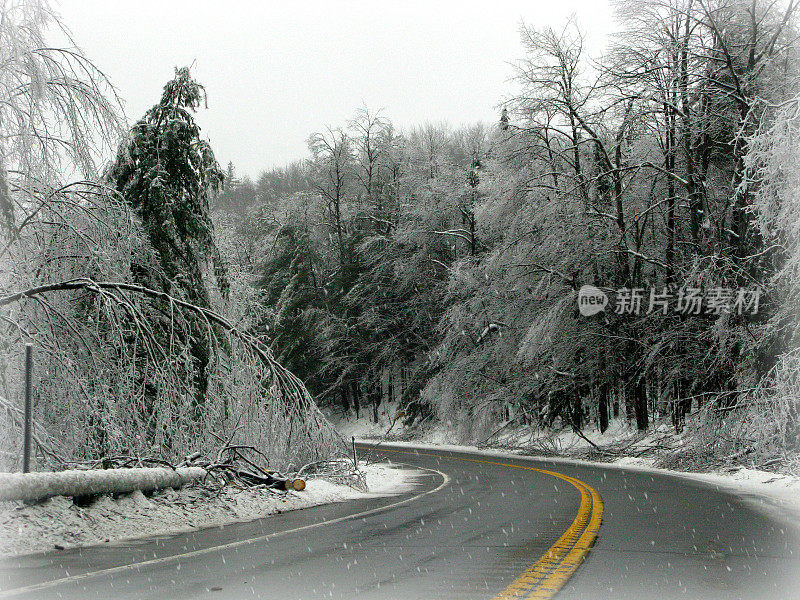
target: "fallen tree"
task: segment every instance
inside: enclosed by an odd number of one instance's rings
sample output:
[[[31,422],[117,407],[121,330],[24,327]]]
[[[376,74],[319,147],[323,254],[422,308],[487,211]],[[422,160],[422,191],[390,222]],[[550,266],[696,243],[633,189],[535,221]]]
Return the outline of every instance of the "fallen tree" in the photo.
[[[104,494],[121,494],[136,491],[149,492],[167,488],[179,488],[191,482],[203,479],[207,476],[207,471],[200,467],[185,467],[174,469],[163,467],[151,468],[106,469],[98,470],[69,470],[58,472],[12,473],[0,473],[0,500],[13,500],[36,501],[55,496],[83,497]]]
[[[105,494],[126,494],[134,491],[151,492],[168,488],[177,489],[188,484],[196,484],[214,488],[220,488],[229,485],[240,488],[260,486],[283,491],[303,491],[307,484],[300,476],[303,471],[312,472],[317,463],[308,465],[292,476],[268,469],[257,462],[257,456],[266,460],[265,454],[252,446],[226,444],[217,453],[213,460],[199,452],[192,453],[175,466],[161,459],[145,459],[128,456],[106,457],[83,464],[83,468],[55,472],[11,473],[0,473],[0,500],[40,501],[55,496],[67,496],[83,501]],[[319,471],[320,475],[342,476],[342,471],[353,471],[342,463],[336,463],[338,468]],[[145,468],[144,464],[158,464],[163,466]]]

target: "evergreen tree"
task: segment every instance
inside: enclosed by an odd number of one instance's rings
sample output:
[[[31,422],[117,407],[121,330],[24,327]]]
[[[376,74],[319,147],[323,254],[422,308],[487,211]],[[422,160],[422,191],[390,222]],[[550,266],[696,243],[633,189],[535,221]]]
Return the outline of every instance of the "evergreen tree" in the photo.
[[[214,241],[213,228],[209,213],[209,201],[221,186],[224,176],[208,142],[200,138],[200,130],[192,115],[205,99],[205,89],[192,78],[188,67],[175,70],[175,78],[165,85],[160,102],[145,113],[132,129],[128,141],[122,145],[109,175],[114,186],[140,219],[155,252],[160,274],[142,265],[134,265],[134,278],[150,287],[154,287],[203,307],[211,307],[210,293],[204,274],[209,262],[213,264],[217,285],[223,297],[227,297],[228,287],[225,269]],[[202,403],[208,383],[208,371],[212,349],[207,326],[198,322],[192,328],[191,350],[197,405]]]
[[[229,161],[226,171],[225,182],[224,188],[226,191],[230,189],[234,182],[235,178],[235,169],[232,161]]]

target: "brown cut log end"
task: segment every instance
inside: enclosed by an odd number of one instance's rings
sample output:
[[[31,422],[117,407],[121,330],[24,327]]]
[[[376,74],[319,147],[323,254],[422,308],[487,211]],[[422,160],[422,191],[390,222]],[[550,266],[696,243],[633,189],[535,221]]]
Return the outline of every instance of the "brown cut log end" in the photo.
[[[302,479],[294,479],[291,483],[291,487],[296,491],[303,491],[306,487],[306,482]]]

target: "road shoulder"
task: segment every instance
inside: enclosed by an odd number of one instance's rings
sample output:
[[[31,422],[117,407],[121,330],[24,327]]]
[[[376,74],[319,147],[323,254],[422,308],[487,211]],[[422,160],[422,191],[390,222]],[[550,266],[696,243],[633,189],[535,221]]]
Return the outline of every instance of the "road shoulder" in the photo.
[[[177,491],[168,489],[147,497],[139,491],[116,498],[102,496],[89,506],[81,507],[74,504],[71,498],[55,497],[39,504],[27,504],[20,502],[0,502],[0,556],[9,557],[47,551],[116,543],[180,533],[250,521],[284,512],[379,495],[395,495],[409,490],[414,484],[415,472],[382,464],[375,464],[364,467],[369,493],[321,479],[310,479],[304,492],[278,492],[264,488],[235,489],[229,485],[218,491],[192,485]]]

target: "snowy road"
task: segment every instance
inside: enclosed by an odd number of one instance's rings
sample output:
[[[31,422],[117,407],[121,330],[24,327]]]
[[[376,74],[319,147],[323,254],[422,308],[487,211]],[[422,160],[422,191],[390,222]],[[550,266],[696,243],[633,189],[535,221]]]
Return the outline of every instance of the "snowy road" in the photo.
[[[588,556],[558,594],[557,598],[800,598],[800,528],[771,518],[748,503],[702,483],[654,474],[526,459],[494,458],[450,451],[385,448],[371,454],[426,469],[416,490],[395,497],[373,498],[281,514],[257,521],[142,542],[49,553],[8,561],[0,569],[0,597],[89,599],[280,598],[482,599],[547,596],[531,587],[531,569],[577,522],[588,501],[579,486],[557,475],[572,477],[602,496],[602,526]],[[580,523],[579,533],[591,527],[591,510]]]

